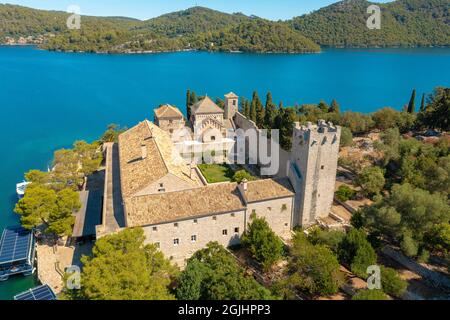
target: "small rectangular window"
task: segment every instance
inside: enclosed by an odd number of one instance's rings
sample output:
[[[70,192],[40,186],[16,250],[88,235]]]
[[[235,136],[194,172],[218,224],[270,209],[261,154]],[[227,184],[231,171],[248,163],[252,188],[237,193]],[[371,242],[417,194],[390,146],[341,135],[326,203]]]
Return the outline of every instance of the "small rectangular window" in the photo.
[[[174,246],[178,246],[180,242],[178,238],[173,240]]]
[[[153,231],[155,232],[159,230],[158,229],[157,227],[153,227]]]
[[[191,242],[194,243],[197,241],[197,236],[196,235],[192,235],[191,238]]]
[[[234,230],[235,234],[239,234],[239,230],[240,231],[238,227],[237,226]]]
[[[231,217],[235,217],[236,216],[234,212],[233,214],[232,212]]]
[[[174,227],[177,228],[178,228],[179,224],[178,226],[178,223],[174,223]]]
[[[228,234],[228,230],[226,229],[225,228],[222,232],[223,236],[229,235]]]
[[[193,222],[194,224],[198,224],[198,220],[196,219],[194,219]]]
[[[323,165],[322,164],[321,169],[324,170],[325,166]]]
[[[217,216],[213,216],[213,220],[217,220]]]

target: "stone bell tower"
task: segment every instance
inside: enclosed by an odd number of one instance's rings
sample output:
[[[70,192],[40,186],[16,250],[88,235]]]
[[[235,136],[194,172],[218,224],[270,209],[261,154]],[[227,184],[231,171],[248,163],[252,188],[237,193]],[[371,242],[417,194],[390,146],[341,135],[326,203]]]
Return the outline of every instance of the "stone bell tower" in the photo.
[[[239,97],[235,94],[233,92],[229,92],[231,93],[225,95],[225,109],[224,118],[228,120],[233,119],[233,118],[238,110],[238,103]]]
[[[306,227],[314,224],[317,218],[329,216],[334,197],[339,149],[340,145],[341,127],[335,126],[330,122],[328,123],[323,120],[319,120],[317,126],[309,122],[305,127],[296,122],[294,129],[292,152],[290,161],[288,174],[296,193],[294,219],[294,224]]]

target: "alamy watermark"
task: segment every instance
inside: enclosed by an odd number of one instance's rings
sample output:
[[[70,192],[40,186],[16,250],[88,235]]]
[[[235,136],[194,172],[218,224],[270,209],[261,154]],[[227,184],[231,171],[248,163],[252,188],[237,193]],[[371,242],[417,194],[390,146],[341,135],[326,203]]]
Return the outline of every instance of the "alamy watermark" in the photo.
[[[68,275],[66,281],[66,288],[69,290],[80,290],[81,288],[81,272],[80,267],[79,267],[75,265],[71,265],[73,266],[69,266],[66,270],[66,274]]]
[[[279,130],[275,129],[271,129],[269,138],[269,131],[265,129],[259,130],[252,128],[246,130],[240,129],[232,130],[227,130],[225,134],[221,129],[215,128],[202,129],[201,127],[195,127],[192,135],[190,128],[184,128],[173,132],[171,137],[175,147],[173,151],[172,159],[175,163],[180,154],[186,164],[196,165],[203,163],[207,164],[222,163],[241,165],[259,165],[262,176],[270,176],[275,175],[279,172],[280,164],[280,153]]]
[[[71,14],[68,18],[66,22],[66,25],[69,30],[80,30],[81,28],[81,10],[79,6],[77,5],[69,5],[66,11]]]
[[[367,286],[369,290],[379,290],[382,288],[381,283],[381,270],[379,266],[377,265],[372,265],[367,268],[367,273],[369,276],[367,280]]]
[[[368,29],[372,30],[375,29],[381,29],[381,10],[379,6],[375,5],[370,5],[367,9],[367,14],[371,14],[367,20],[366,24]]]

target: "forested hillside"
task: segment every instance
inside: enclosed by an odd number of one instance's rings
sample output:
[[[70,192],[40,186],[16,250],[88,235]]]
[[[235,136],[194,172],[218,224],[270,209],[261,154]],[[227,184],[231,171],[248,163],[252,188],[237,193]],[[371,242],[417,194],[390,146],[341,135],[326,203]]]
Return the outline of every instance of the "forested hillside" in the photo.
[[[196,7],[143,21],[121,17],[98,17],[82,16],[82,30],[68,30],[65,23],[70,14],[63,12],[38,10],[14,5],[0,5],[0,43],[28,36],[37,37],[42,48],[50,50],[100,52],[150,52],[192,50],[261,52],[316,52],[321,50],[318,45],[337,47],[381,47],[404,46],[449,46],[450,40],[449,0],[400,0],[380,5],[382,11],[381,30],[369,30],[366,25],[368,1],[362,0],[346,0],[329,6],[309,14],[283,22],[275,22],[239,13],[229,14],[201,7]]]
[[[379,4],[381,11],[381,30],[371,30],[367,28],[366,23],[368,17],[367,8],[371,3],[364,0],[347,0],[326,7],[307,15],[295,18],[288,22],[297,30],[317,43],[323,46],[342,47],[364,47],[417,46],[448,46],[450,42],[450,25],[449,14],[450,2],[446,0],[400,0],[385,4]]]
[[[229,14],[201,7],[194,7],[189,9],[162,15],[162,16],[145,21],[136,29],[141,30],[150,30],[158,34],[170,37],[187,36],[207,32],[214,32],[226,28],[236,26],[242,22],[250,20],[250,18],[242,14]]]

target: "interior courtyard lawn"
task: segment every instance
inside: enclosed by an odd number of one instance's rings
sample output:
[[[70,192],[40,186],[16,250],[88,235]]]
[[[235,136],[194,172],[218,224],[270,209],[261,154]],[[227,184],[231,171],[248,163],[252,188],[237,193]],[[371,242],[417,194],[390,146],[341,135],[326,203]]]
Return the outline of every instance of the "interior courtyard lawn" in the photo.
[[[209,184],[216,183],[233,181],[233,178],[236,171],[227,164],[199,164],[198,167]],[[241,170],[245,170],[244,168],[240,167],[237,171]],[[256,179],[256,176],[251,178]]]

